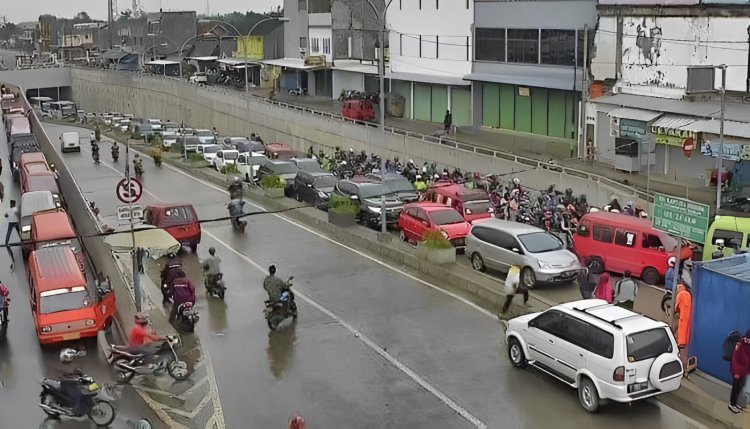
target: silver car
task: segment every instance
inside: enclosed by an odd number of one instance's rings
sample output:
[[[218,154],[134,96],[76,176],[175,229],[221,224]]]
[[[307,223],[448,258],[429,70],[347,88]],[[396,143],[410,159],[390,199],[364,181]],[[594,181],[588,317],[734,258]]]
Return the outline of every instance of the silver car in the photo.
[[[466,239],[466,248],[465,255],[469,258],[474,269],[482,272],[489,268],[505,272],[513,265],[521,268],[521,283],[529,289],[538,284],[560,284],[572,282],[581,268],[578,258],[568,250],[559,238],[539,228],[521,223],[495,219],[489,219],[474,225]]]

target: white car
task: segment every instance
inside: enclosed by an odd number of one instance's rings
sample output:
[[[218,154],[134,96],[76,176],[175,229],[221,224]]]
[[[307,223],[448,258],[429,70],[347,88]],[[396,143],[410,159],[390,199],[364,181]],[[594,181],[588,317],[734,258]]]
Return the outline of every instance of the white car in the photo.
[[[122,119],[118,124],[120,131],[125,132],[127,132],[130,128],[132,121],[128,119]]]
[[[216,156],[218,152],[222,150],[221,146],[212,144],[208,145],[199,145],[197,148],[197,152],[203,155],[204,160],[210,165],[213,165],[213,161]]]
[[[61,148],[61,152],[66,153],[64,152],[74,151],[81,152],[80,141],[80,137],[78,132],[67,132],[60,135]]]
[[[148,121],[147,121],[151,126],[154,131],[158,132],[162,130],[162,121],[159,119],[148,119]]]
[[[164,131],[166,132],[162,132],[162,146],[166,148],[168,148],[177,143],[178,135],[173,131]]]
[[[214,169],[220,171],[224,167],[229,164],[236,164],[239,157],[239,151],[235,150],[222,149],[218,151],[212,161]]]
[[[629,310],[598,299],[587,299],[558,305],[541,312],[524,315],[510,320],[505,334],[510,362],[517,368],[524,368],[530,365],[577,389],[580,405],[589,412],[596,412],[602,400],[629,403],[679,389],[683,375],[683,366],[678,355],[678,346],[668,325]]]
[[[262,154],[248,153],[243,153],[238,156],[237,164],[239,172],[246,182],[253,182],[257,176],[257,173],[261,165],[270,162],[269,158]]]
[[[212,131],[207,129],[199,129],[194,131],[194,135],[204,144],[213,144],[218,143],[215,141],[216,137]]]
[[[191,76],[190,75],[189,82],[194,83],[207,83],[208,81],[207,74],[204,72],[196,72],[196,73]]]
[[[113,118],[111,114],[105,113],[106,114],[102,114],[100,117],[105,125],[110,125],[112,122],[112,118]]]

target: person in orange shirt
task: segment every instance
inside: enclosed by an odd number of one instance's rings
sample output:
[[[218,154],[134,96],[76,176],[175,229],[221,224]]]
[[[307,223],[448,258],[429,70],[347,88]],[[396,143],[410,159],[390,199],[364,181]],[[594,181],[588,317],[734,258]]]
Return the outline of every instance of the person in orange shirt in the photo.
[[[675,303],[675,314],[678,319],[677,339],[678,345],[681,348],[687,347],[690,340],[692,311],[692,295],[689,287],[684,283],[680,283],[677,288],[677,293]]]

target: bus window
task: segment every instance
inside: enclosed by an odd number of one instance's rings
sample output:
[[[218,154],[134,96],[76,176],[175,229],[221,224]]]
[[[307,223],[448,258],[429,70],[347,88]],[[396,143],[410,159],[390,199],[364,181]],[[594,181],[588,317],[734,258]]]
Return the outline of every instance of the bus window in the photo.
[[[724,245],[727,247],[739,247],[742,245],[743,233],[738,231],[734,231],[719,229],[715,229],[712,239],[712,244],[716,245],[718,240],[724,240]]]

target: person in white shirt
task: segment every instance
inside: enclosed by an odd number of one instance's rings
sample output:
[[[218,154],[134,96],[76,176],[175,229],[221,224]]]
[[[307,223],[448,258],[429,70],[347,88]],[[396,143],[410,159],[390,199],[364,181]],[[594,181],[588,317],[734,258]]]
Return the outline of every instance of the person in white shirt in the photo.
[[[505,314],[508,310],[515,294],[522,294],[524,304],[528,304],[529,294],[528,289],[520,283],[520,267],[516,266],[511,266],[508,272],[505,282],[505,290],[504,290],[506,297],[501,314]]]

